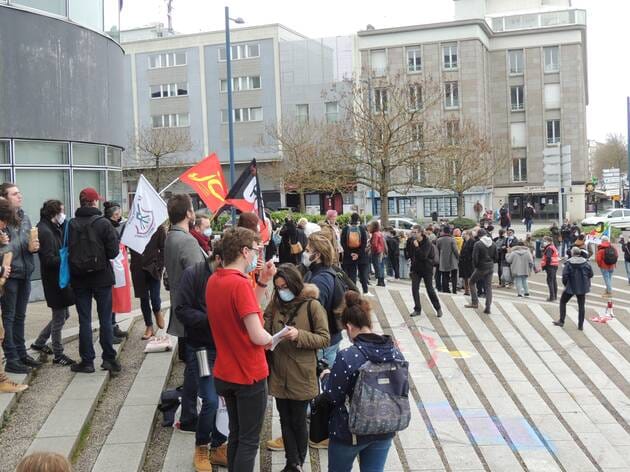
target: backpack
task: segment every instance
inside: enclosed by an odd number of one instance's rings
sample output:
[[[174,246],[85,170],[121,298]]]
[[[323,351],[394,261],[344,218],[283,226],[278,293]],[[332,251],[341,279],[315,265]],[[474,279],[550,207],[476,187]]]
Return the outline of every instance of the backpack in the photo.
[[[395,360],[381,363],[377,363],[367,360],[360,368],[350,403],[346,407],[348,411],[348,424],[350,432],[354,435],[375,435],[392,433],[406,429],[410,422],[409,382],[408,377],[408,361]]]
[[[603,260],[603,262],[607,265],[613,265],[617,263],[618,257],[617,252],[614,247],[610,246],[609,246],[604,249]]]
[[[360,229],[358,225],[349,225],[347,233],[347,247],[350,249],[357,249],[361,247],[361,233]]]
[[[333,277],[333,294],[331,298],[330,305],[324,307],[327,312],[330,333],[335,334],[343,330],[340,317],[343,306],[345,293],[349,290],[359,292],[357,287],[348,277],[344,271],[333,266],[323,270]],[[304,275],[304,281],[310,283],[313,274],[309,271]]]
[[[86,221],[81,222],[76,219],[72,219],[70,223],[73,231],[73,236],[71,244],[69,247],[69,264],[71,273],[76,276],[86,275],[106,268],[109,262],[105,255],[104,246],[100,238],[98,238],[96,232],[93,227],[93,223],[103,217],[100,215],[94,215]]]

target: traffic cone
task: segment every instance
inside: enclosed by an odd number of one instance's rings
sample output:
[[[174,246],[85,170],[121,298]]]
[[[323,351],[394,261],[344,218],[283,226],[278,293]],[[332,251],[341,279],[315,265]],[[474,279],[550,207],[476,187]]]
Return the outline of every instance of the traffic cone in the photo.
[[[612,301],[608,301],[606,310],[604,316],[608,317],[608,318],[612,319],[614,318],[613,307],[613,303]]]

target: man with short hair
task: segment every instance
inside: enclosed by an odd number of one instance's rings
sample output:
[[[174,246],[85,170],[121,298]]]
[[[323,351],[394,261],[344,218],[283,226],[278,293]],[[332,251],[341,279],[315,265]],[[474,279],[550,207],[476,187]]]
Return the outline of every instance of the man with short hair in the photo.
[[[71,283],[75,296],[76,307],[79,317],[79,350],[81,362],[70,367],[72,371],[80,373],[93,373],[95,355],[92,332],[92,298],[96,300],[99,323],[99,340],[102,350],[102,368],[111,372],[118,372],[122,369],[116,358],[116,352],[113,347],[113,329],[111,321],[112,311],[112,288],[115,282],[114,274],[110,260],[115,258],[119,252],[118,238],[115,229],[98,208],[99,202],[104,200],[94,188],[85,188],[79,193],[80,206],[75,213],[75,218],[69,222],[68,235],[69,260]]]
[[[470,284],[474,286],[479,281],[483,281],[485,292],[485,300],[486,304],[484,314],[491,314],[490,308],[492,301],[492,279],[494,263],[497,258],[497,250],[495,245],[484,229],[480,228],[477,233],[479,237],[479,241],[475,242],[472,255],[474,271],[470,279]],[[471,290],[471,303],[464,306],[467,308],[478,308],[478,296],[476,290]]]
[[[211,247],[210,237],[212,236],[212,231],[211,224],[209,216],[202,214],[198,214],[195,219],[193,227],[190,229],[190,233],[197,241],[199,245],[204,251],[206,254],[210,254],[212,248]]]
[[[190,431],[195,431],[197,426],[197,379],[195,365],[195,354],[193,349],[187,345],[184,326],[178,318],[172,315],[179,302],[179,293],[182,276],[185,269],[197,263],[205,261],[206,255],[190,232],[190,224],[196,219],[189,194],[175,194],[168,199],[167,208],[169,219],[171,226],[166,238],[164,252],[164,260],[166,272],[168,276],[171,307],[171,313],[167,330],[169,334],[179,337],[178,346],[180,357],[186,364],[184,375],[184,386],[182,394],[182,411],[179,425],[181,430]]]

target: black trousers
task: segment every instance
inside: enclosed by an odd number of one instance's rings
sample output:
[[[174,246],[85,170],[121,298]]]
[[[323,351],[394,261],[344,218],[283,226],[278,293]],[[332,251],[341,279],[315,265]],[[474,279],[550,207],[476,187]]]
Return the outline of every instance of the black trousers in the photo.
[[[557,266],[545,266],[546,276],[546,280],[549,292],[549,298],[553,300],[557,299],[558,288],[557,284],[557,280],[556,276],[558,268]]]
[[[452,293],[457,293],[457,280],[458,270],[457,269],[450,271],[440,271],[441,277],[441,291],[447,293],[451,291],[449,285],[452,285]]]
[[[442,279],[441,274],[439,270],[439,266],[435,266],[434,268],[435,288],[437,291],[442,291]]]
[[[421,312],[421,305],[419,293],[420,282],[424,281],[426,291],[433,306],[436,311],[441,308],[440,303],[432,282],[432,274],[429,273],[422,275],[413,272],[411,273],[412,285],[412,294],[414,301],[414,311]]]
[[[369,263],[360,263],[355,261],[348,263],[342,263],[342,269],[348,276],[353,283],[357,284],[357,272],[364,293],[368,293],[368,287],[369,273],[370,267]]]
[[[580,295],[575,295],[577,299],[578,305],[578,326],[580,329],[583,327],[585,316],[585,293]],[[560,322],[564,323],[566,316],[566,306],[568,302],[573,296],[573,294],[569,294],[566,290],[562,293],[560,300]]]
[[[394,274],[395,279],[399,279],[400,277],[400,259],[399,255],[388,255],[388,258]]]
[[[280,415],[280,421],[284,445],[286,462],[287,466],[303,465],[306,459],[308,442],[307,413],[308,401],[281,399],[276,398],[276,403],[278,411]]]
[[[224,397],[229,416],[228,459],[228,472],[253,472],[255,460],[259,448],[260,434],[264,420],[267,401],[267,379],[248,385],[234,384],[215,378],[215,385],[217,393]]]

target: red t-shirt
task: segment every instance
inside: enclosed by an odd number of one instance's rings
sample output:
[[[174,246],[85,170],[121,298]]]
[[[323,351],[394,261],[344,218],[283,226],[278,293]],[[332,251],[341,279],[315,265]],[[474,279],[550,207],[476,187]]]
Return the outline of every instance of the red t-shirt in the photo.
[[[256,313],[263,325],[263,316],[248,277],[240,271],[232,269],[219,269],[209,278],[206,288],[206,303],[208,315],[216,348],[217,354],[213,373],[217,378],[227,382],[244,385],[251,384],[266,378],[269,374],[264,347],[255,345],[250,339],[243,320],[244,317]]]

